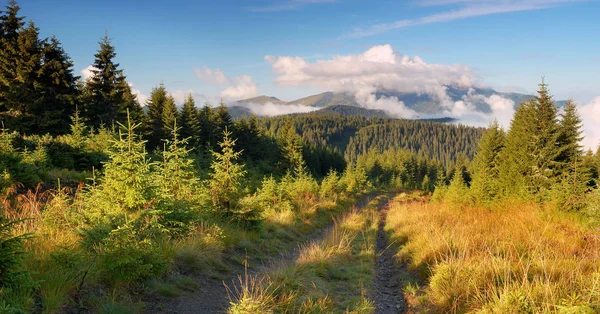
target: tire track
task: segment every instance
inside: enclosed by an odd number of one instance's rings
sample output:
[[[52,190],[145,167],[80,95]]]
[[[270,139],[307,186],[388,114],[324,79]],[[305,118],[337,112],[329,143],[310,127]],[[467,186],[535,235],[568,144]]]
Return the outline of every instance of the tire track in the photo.
[[[388,234],[385,231],[385,226],[388,210],[391,201],[379,211],[379,218],[377,235],[376,240],[376,273],[373,286],[374,287],[373,300],[376,306],[375,314],[407,313],[407,308],[402,291],[401,266],[397,264],[395,257],[395,250],[390,246]]]

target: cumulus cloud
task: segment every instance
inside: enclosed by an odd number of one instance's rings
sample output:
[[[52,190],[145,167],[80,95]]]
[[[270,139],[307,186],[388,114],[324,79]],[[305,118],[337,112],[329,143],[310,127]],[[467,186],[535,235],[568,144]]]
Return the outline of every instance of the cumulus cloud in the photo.
[[[597,126],[600,125],[600,96],[594,98],[591,102],[585,104],[579,107],[579,111],[583,121],[583,134],[585,137],[582,142],[582,144],[586,149],[590,149],[594,150],[597,149],[600,142],[600,128]]]
[[[170,93],[171,95],[174,99],[177,105],[182,105],[185,100],[188,96],[190,94],[191,94],[197,107],[205,106],[204,105],[205,103],[210,102],[209,98],[203,94],[197,92],[193,90],[186,90],[188,91],[181,90],[177,90]]]
[[[242,99],[254,97],[258,94],[258,89],[251,76],[246,75],[242,75],[235,78],[235,82],[229,87],[224,90],[220,93],[220,96],[225,99]]]
[[[273,116],[289,114],[296,113],[305,113],[315,111],[320,109],[316,107],[294,104],[290,104],[288,105],[284,104],[264,103],[266,104],[250,103],[246,103],[244,104],[237,104],[235,105],[248,108],[254,114],[258,116]]]
[[[478,85],[478,78],[469,67],[462,65],[451,65],[431,64],[427,63],[418,56],[412,57],[396,54],[390,45],[373,46],[361,55],[334,56],[331,60],[319,60],[315,62],[309,62],[301,57],[283,56],[265,56],[265,60],[270,63],[277,76],[274,82],[283,86],[305,86],[309,85],[336,92],[345,92],[353,94],[361,106],[372,109],[381,109],[399,117],[413,118],[419,115],[408,107],[395,97],[376,97],[376,92],[388,90],[406,93],[429,94],[441,103],[447,111],[452,111],[453,103],[447,95],[447,86],[452,86],[464,89]]]
[[[80,73],[83,78],[83,79],[87,81],[87,79],[91,78],[91,77],[95,74],[91,71],[97,68],[93,67],[95,66],[89,65],[87,67],[80,71]]]
[[[584,1],[582,0],[426,0],[419,3],[428,6],[446,6],[450,5],[459,7],[448,11],[439,12],[416,19],[403,19],[387,23],[382,23],[369,26],[365,28],[357,28],[342,37],[353,38],[371,36],[397,29],[407,28],[413,26],[445,22],[473,17],[516,12],[538,10],[556,7],[566,5],[570,3]]]
[[[515,105],[514,101],[495,94],[490,96],[476,94],[474,89],[470,89],[467,95],[463,96],[461,100],[446,104],[447,109],[440,115],[448,115],[458,119],[460,123],[480,127],[486,127],[495,120],[505,129],[509,128],[511,120],[515,111]],[[476,103],[484,103],[488,105],[491,112],[486,113],[477,109]]]
[[[251,76],[245,75],[241,75],[233,79],[227,76],[218,68],[213,70],[205,66],[202,68],[195,68],[194,70],[198,78],[207,83],[214,85],[225,85],[229,86],[220,92],[220,97],[227,100],[236,100],[254,97],[258,94],[258,88]]]
[[[217,85],[221,85],[230,84],[231,80],[225,76],[225,74],[218,68],[213,70],[205,66],[201,68],[195,68],[194,71],[197,77],[203,81],[208,82],[206,83]]]
[[[148,98],[148,96],[144,94],[139,90],[134,88],[134,84],[129,82],[128,81],[129,88],[130,86],[131,91],[136,97],[139,103],[143,106],[145,106],[145,104]]]

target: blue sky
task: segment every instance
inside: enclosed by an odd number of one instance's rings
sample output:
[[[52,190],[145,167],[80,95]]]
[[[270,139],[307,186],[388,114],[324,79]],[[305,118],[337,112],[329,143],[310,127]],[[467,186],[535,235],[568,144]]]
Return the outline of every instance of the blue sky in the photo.
[[[245,84],[250,87],[250,94],[266,94],[289,100],[329,89],[330,83],[304,81],[284,85],[278,79],[283,75],[274,71],[274,64],[265,60],[265,56],[295,56],[310,63],[330,59],[333,55],[348,56],[362,54],[375,45],[389,45],[397,55],[418,56],[428,64],[463,65],[476,75],[479,83],[503,90],[534,92],[543,74],[557,99],[572,97],[585,104],[600,95],[598,74],[600,70],[600,5],[599,1],[551,0],[411,0],[406,1],[328,0],[165,1],[93,0],[20,0],[21,13],[36,22],[43,36],[56,35],[74,61],[78,72],[89,65],[98,46],[97,42],[107,29],[116,47],[117,57],[129,80],[145,96],[162,80],[171,92],[189,91],[209,97],[221,97],[225,89]],[[214,77],[200,77],[195,69],[219,70],[225,78],[216,84]],[[243,90],[225,95],[246,95]]]

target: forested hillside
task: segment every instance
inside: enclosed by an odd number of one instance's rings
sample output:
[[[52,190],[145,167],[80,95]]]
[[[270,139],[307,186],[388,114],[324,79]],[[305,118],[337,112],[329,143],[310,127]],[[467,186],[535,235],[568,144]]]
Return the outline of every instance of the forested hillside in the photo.
[[[139,102],[118,62],[119,55],[108,34],[101,36],[87,80],[75,75],[71,59],[57,38],[42,38],[34,22],[26,20],[13,0],[0,13],[0,292],[0,313],[183,313],[208,312],[255,313],[372,313],[384,307],[403,312],[590,313],[600,311],[598,233],[600,222],[600,151],[585,151],[580,145],[582,124],[577,105],[569,100],[561,111],[543,81],[536,96],[522,99],[507,131],[495,122],[485,129],[450,123],[456,121],[392,119],[378,113],[339,105],[310,113],[258,118],[250,115],[236,120],[226,104],[197,104],[191,92],[180,105],[164,84],[157,82],[145,103]],[[326,93],[303,101],[317,103],[340,101],[344,97]],[[255,101],[279,101],[259,98]]]

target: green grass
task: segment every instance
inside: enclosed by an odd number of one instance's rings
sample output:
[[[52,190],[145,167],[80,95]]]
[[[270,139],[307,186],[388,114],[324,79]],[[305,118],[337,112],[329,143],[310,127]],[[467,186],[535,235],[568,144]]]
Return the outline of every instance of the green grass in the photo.
[[[281,265],[258,277],[247,277],[242,280],[242,288],[235,295],[229,313],[279,312],[298,313],[374,313],[374,306],[366,295],[370,289],[374,274],[375,260],[374,251],[377,217],[376,212],[377,204],[386,200],[381,197],[372,202],[360,212],[352,211],[336,222],[333,228],[323,239],[307,244],[300,249],[299,255],[293,263]]]

